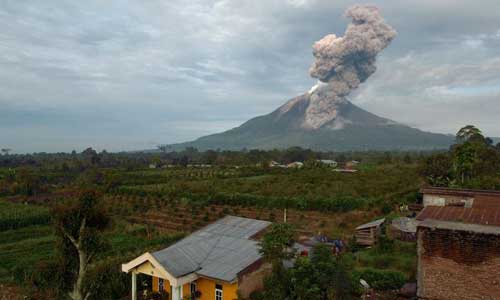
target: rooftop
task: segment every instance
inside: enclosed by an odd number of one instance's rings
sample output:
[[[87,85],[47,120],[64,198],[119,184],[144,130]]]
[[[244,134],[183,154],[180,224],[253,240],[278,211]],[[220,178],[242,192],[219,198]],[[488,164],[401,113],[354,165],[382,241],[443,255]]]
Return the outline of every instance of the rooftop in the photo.
[[[423,227],[433,229],[437,228],[438,229],[442,229],[463,231],[486,234],[500,235],[500,227],[496,226],[489,226],[474,224],[466,224],[458,222],[454,222],[433,220],[427,220],[419,223],[418,228]]]
[[[383,218],[365,224],[359,225],[361,226],[356,227],[356,230],[364,229],[373,227],[377,227],[381,225],[385,222],[385,218]]]
[[[427,206],[418,214],[417,219],[418,221],[422,221],[430,219],[441,221],[446,221],[459,222],[471,224],[489,225],[500,226],[500,207],[496,208],[475,208],[477,207],[468,208],[452,206]]]
[[[472,197],[477,196],[487,196],[500,197],[500,191],[494,190],[486,190],[464,189],[451,188],[441,187],[427,187],[421,189],[421,192],[425,194],[449,195],[470,196]]]
[[[231,282],[235,280],[240,272],[253,263],[261,258],[257,241],[250,239],[263,230],[271,224],[270,222],[239,217],[231,216],[227,216],[197,231],[175,244],[162,250],[152,253],[153,257],[173,276],[180,277],[191,273],[195,273],[201,276],[222,280],[227,282]]]

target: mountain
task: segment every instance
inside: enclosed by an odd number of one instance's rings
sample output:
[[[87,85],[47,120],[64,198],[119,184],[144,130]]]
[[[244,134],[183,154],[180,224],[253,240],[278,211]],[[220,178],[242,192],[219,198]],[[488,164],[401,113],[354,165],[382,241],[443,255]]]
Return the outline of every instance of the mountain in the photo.
[[[269,114],[251,119],[240,126],[221,133],[205,136],[190,142],[171,145],[173,149],[179,150],[188,147],[194,147],[200,150],[215,149],[227,150],[256,149],[262,149],[267,150],[276,148],[281,149],[296,146],[318,150],[328,151],[373,150],[423,150],[448,148],[453,142],[454,136],[422,131],[373,114],[353,104],[345,98],[331,97],[316,98],[313,91],[292,99],[276,110]]]

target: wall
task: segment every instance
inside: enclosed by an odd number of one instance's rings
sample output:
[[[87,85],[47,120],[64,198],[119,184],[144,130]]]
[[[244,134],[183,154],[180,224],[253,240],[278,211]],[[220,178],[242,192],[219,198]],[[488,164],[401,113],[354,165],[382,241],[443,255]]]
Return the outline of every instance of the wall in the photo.
[[[272,266],[268,263],[263,263],[260,261],[258,261],[239,276],[238,281],[238,293],[242,299],[249,299],[251,292],[256,291],[263,290],[264,286],[263,279],[272,272]]]
[[[238,284],[236,283],[231,284],[222,282],[218,282],[210,279],[203,278],[199,278],[196,282],[197,282],[197,289],[201,292],[201,296],[199,300],[215,300],[215,285],[220,283],[223,287],[223,300],[233,300],[238,299],[237,291],[238,289]]]
[[[443,195],[429,194],[424,194],[423,198],[423,202],[424,206],[444,206],[456,203],[465,203],[465,207],[471,208],[473,204],[474,198],[466,196]]]
[[[215,285],[220,283],[223,287],[223,300],[233,300],[238,299],[238,283],[231,284],[222,282],[215,281],[210,279],[201,278],[196,279],[197,286],[197,290],[201,292],[201,296],[198,300],[215,300]],[[190,295],[190,283],[183,285],[183,298]],[[158,292],[159,282],[159,277],[153,277],[153,291]],[[170,284],[168,280],[164,279],[164,290],[171,295],[171,291]]]
[[[166,279],[164,279],[164,291],[168,293],[170,300],[172,294],[170,282]],[[153,291],[158,292],[159,292],[159,278],[154,276],[152,281],[153,283]]]
[[[441,300],[447,299],[460,300],[480,299],[485,300],[500,300],[500,235],[485,234],[453,230],[419,227],[418,232],[418,254],[419,258],[418,273],[418,296],[424,299]]]

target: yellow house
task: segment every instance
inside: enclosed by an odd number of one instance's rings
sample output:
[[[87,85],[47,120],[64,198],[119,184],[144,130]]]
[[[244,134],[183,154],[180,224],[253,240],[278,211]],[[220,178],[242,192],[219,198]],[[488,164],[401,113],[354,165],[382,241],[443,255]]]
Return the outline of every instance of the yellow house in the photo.
[[[271,224],[269,222],[232,216],[227,216],[198,231],[169,247],[153,253],[148,252],[127,263],[122,265],[122,271],[132,274],[132,299],[137,300],[137,288],[136,275],[140,273],[152,276],[153,282],[153,291],[158,292],[162,295],[162,300],[179,300],[183,299],[204,300],[231,300],[248,298],[251,292],[262,288],[262,281],[265,275],[269,270],[269,266],[263,263],[258,244],[255,238]]]

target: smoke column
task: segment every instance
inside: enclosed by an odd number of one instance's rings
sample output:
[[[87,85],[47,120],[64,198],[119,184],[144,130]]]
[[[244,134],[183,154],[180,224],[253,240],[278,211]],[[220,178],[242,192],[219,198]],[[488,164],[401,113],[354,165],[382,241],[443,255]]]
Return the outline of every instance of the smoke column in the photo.
[[[310,100],[303,126],[307,128],[318,128],[336,118],[338,104],[342,103],[350,92],[357,87],[376,71],[375,63],[377,54],[387,47],[396,35],[396,31],[384,21],[378,8],[374,6],[356,5],[346,10],[345,15],[352,19],[345,32],[344,36],[338,37],[334,34],[330,34],[313,44],[313,53],[315,60],[309,71],[311,76],[318,79],[318,84],[309,90]]]

